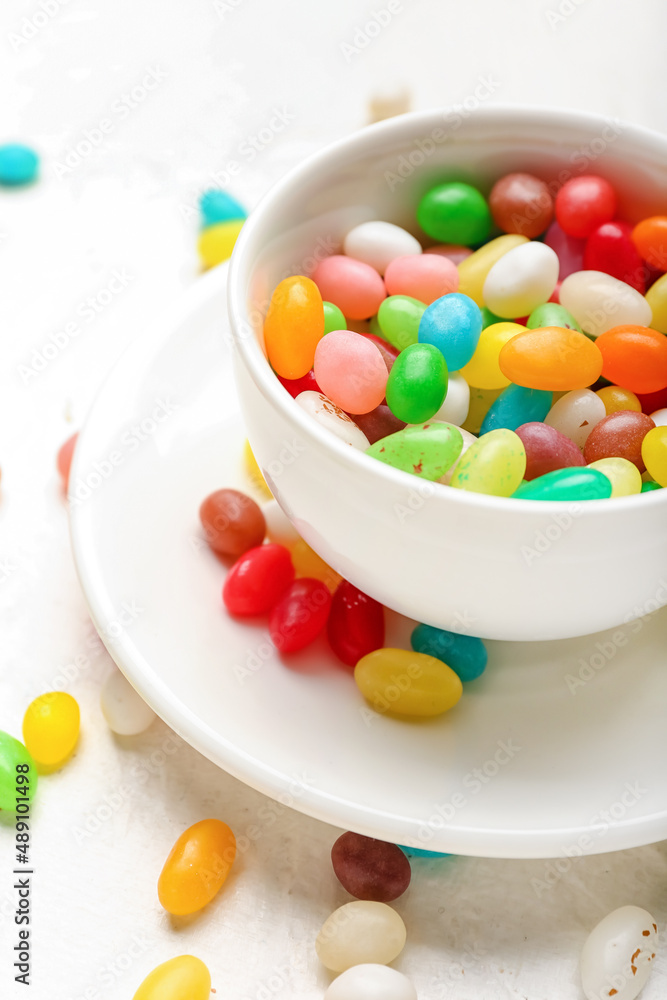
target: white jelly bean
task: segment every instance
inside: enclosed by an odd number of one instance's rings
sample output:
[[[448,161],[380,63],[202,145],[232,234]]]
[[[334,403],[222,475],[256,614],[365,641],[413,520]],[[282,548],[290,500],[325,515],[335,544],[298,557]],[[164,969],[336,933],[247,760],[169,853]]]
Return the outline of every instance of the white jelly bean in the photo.
[[[309,390],[301,393],[296,397],[296,402],[312,417],[321,425],[336,435],[347,444],[363,451],[370,447],[370,442],[366,436],[347,414],[323,394]]]
[[[463,448],[456,462],[439,481],[444,484],[449,485],[454,473],[456,466],[461,458],[472,444],[474,444],[478,439],[475,435],[460,426],[459,430],[463,438]]]
[[[650,416],[653,420],[656,426],[667,426],[667,408],[663,408],[653,412]]]
[[[554,404],[545,419],[545,423],[555,428],[583,449],[589,435],[593,429],[606,415],[606,411],[603,401],[596,393],[589,389],[577,389],[567,393]]]
[[[101,695],[101,709],[109,728],[116,734],[126,736],[141,734],[149,727],[156,717],[152,709],[147,705],[120,671],[116,670],[109,677],[103,687]]]
[[[449,373],[447,393],[446,397],[442,405],[432,419],[450,423],[459,426],[464,423],[468,415],[470,403],[470,386],[460,372]]]
[[[657,928],[652,916],[646,910],[629,904],[611,912],[596,926],[585,942],[581,957],[581,968],[582,984],[587,1000],[599,1000],[609,998],[616,1000],[635,1000],[648,979],[654,962],[657,946]]]
[[[399,914],[385,903],[355,900],[340,907],[331,914],[322,927],[316,941],[316,951],[323,964],[332,971],[342,972],[356,965],[369,963],[388,964],[400,954],[406,942],[406,928]]]
[[[355,966],[342,973],[328,988],[324,996],[324,1000],[417,1000],[417,991],[408,978],[401,973],[384,965],[372,964],[364,964]]]
[[[410,255],[421,254],[422,248],[417,239],[405,230],[391,223],[383,221],[371,221],[359,225],[350,230],[344,239],[343,248],[345,254],[370,265],[382,275],[394,258]]]
[[[564,279],[561,285],[559,294],[560,304],[573,315],[584,331],[595,337],[618,325],[631,324],[650,326],[652,318],[652,309],[644,297],[635,289],[626,283],[604,272],[590,270],[575,272]]]
[[[276,500],[271,500],[262,505],[262,510],[266,524],[266,535],[271,542],[281,544],[288,548],[300,540],[300,536]]]
[[[529,241],[508,251],[492,266],[484,282],[483,291],[484,303],[490,311],[502,318],[514,318],[527,315],[538,306],[548,301],[557,284],[559,271],[559,259],[553,249],[545,244],[535,241]]]

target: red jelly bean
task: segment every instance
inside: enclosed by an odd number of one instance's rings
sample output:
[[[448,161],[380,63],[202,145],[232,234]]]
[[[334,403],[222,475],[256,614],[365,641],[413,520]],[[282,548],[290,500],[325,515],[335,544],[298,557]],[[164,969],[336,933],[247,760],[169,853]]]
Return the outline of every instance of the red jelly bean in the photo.
[[[647,270],[631,238],[632,228],[629,224],[621,221],[612,221],[602,225],[593,231],[586,242],[583,263],[583,269],[604,272],[630,285],[643,295],[645,291]]]
[[[366,333],[359,334],[372,343],[377,347],[381,354],[385,364],[389,373],[400,351],[387,341],[374,334]]]
[[[585,240],[570,236],[562,230],[557,221],[548,228],[543,241],[552,248],[559,258],[559,281],[563,280],[570,274],[583,269],[583,257],[585,249]]]
[[[385,634],[384,613],[382,605],[347,581],[342,581],[334,594],[327,628],[328,639],[332,649],[341,661],[350,666],[355,666],[360,659],[367,654],[383,647]]]
[[[331,604],[331,594],[327,586],[321,581],[313,578],[304,577],[294,581],[287,589],[271,611],[269,625],[271,639],[276,648],[285,653],[294,652],[311,644],[323,630],[327,622]]]
[[[566,234],[579,238],[587,238],[598,227],[612,220],[615,214],[617,201],[615,192],[611,184],[603,178],[596,175],[582,175],[566,182],[556,195],[555,212],[557,221]]]
[[[269,543],[249,550],[242,555],[232,567],[224,583],[222,593],[223,602],[230,613],[243,616],[257,615],[269,611],[280,599],[294,579],[294,569],[288,548],[276,543]]]
[[[570,439],[551,426],[541,422],[529,422],[517,428],[516,433],[523,442],[526,454],[526,470],[523,478],[529,481],[558,469],[585,465],[583,456],[578,446]]]
[[[646,414],[635,411],[618,411],[603,418],[592,430],[585,444],[584,457],[587,464],[608,457],[622,457],[636,465],[641,474],[646,470],[641,454],[642,442],[648,431],[655,427],[654,421]]]
[[[367,437],[371,445],[380,439],[405,428],[407,424],[396,417],[386,404],[381,404],[366,414],[354,414],[354,421]]]
[[[74,451],[78,437],[78,432],[67,439],[58,451],[57,458],[57,470],[61,477],[64,489],[67,490],[71,465]]]
[[[210,546],[216,553],[237,558],[249,549],[259,546],[264,539],[266,531],[265,519],[260,507],[252,498],[239,491],[231,489],[223,489],[215,492],[206,498],[200,508],[200,518],[206,538]]]
[[[387,903],[401,896],[409,886],[411,878],[411,868],[408,859],[398,846],[393,844],[347,831],[333,845],[331,855],[334,871],[342,886],[357,899]]]
[[[667,337],[651,328],[637,325],[628,324],[614,327],[602,334],[595,340],[603,358],[602,376],[611,382],[637,393],[652,393],[667,387]]]
[[[317,383],[313,370],[298,379],[287,379],[277,376],[282,385],[283,385],[294,399],[302,392],[307,391],[314,391],[320,393],[321,390]]]
[[[656,411],[667,407],[667,387],[652,393],[636,393],[642,407],[643,412],[650,415]]]

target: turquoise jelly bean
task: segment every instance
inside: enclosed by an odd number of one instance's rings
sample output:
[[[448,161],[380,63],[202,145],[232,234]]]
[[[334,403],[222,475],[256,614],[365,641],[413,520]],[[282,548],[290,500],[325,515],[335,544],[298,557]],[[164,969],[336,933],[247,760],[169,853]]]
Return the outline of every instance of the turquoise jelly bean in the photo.
[[[438,658],[448,665],[458,675],[462,682],[474,681],[484,672],[487,662],[487,651],[481,639],[473,636],[459,634],[420,623],[413,631],[411,637],[412,648],[417,652],[422,653]]]
[[[497,398],[491,405],[481,425],[480,436],[490,431],[502,428],[510,429],[514,431],[524,423],[544,421],[552,405],[553,392],[528,388],[511,383]]]
[[[611,481],[596,469],[576,467],[557,470],[536,478],[528,482],[524,481],[514,493],[513,498],[543,501],[578,501],[604,499],[611,496],[612,486]]]
[[[529,316],[526,325],[528,329],[532,329],[555,326],[577,330],[579,332],[583,332],[582,329],[570,312],[558,303],[547,302],[537,307]]]
[[[23,144],[5,144],[0,147],[0,184],[11,186],[23,185],[31,182],[36,178],[39,166],[39,157],[33,150]]]
[[[419,343],[428,343],[438,348],[446,359],[448,371],[456,371],[464,367],[471,359],[477,346],[482,329],[482,316],[479,307],[469,296],[457,292],[447,294],[436,300],[425,309],[419,325],[418,337]]]
[[[222,189],[214,188],[206,191],[201,195],[199,203],[202,228],[206,228],[217,223],[226,221],[243,220],[247,218],[247,213],[238,201]]]
[[[325,301],[323,304],[325,325],[324,326],[324,335],[335,330],[347,330],[347,322],[341,310],[335,304]]]
[[[5,732],[0,731],[0,809],[15,812],[17,799],[31,801],[36,791],[38,776],[36,765],[31,756],[23,744]],[[15,792],[18,787],[26,788],[26,795]],[[27,765],[30,770],[17,772],[17,765],[23,769]],[[28,781],[23,780],[26,776]],[[22,779],[17,777],[23,775]]]
[[[417,343],[409,346],[400,353],[393,365],[386,386],[386,394],[387,404],[397,418],[411,424],[422,423],[429,420],[440,408],[446,396],[448,381],[447,365],[442,354],[434,345]]]
[[[423,857],[427,858],[446,857],[453,857],[454,855],[447,853],[430,851],[423,849],[408,847],[409,846],[398,845],[403,852],[409,857]]]

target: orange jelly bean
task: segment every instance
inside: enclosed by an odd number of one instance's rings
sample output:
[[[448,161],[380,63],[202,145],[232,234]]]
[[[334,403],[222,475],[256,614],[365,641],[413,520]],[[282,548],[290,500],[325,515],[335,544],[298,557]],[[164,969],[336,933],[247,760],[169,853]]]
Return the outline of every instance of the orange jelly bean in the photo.
[[[191,826],[178,838],[167,859],[158,880],[158,898],[165,910],[174,915],[186,915],[196,912],[208,904],[220,890],[228,875],[236,855],[236,839],[230,828],[222,821],[215,819],[205,819]]]
[[[511,382],[529,388],[553,391],[566,391],[585,388],[596,382],[602,371],[602,354],[595,343],[576,330],[558,327],[543,327],[520,333],[512,338],[501,350],[499,360],[500,369]]]
[[[273,293],[264,325],[265,344],[269,361],[277,374],[285,379],[297,379],[303,377],[312,369],[317,345],[324,335],[324,311],[322,298],[316,283],[307,277],[296,275],[280,282]]]
[[[631,235],[632,240],[642,258],[648,263],[660,271],[667,272],[667,216],[653,216],[639,222],[634,228]]]
[[[602,373],[605,378],[635,393],[645,394],[654,392],[667,387],[667,337],[651,328],[637,325],[620,325],[605,332],[597,338],[596,343],[603,357]]]

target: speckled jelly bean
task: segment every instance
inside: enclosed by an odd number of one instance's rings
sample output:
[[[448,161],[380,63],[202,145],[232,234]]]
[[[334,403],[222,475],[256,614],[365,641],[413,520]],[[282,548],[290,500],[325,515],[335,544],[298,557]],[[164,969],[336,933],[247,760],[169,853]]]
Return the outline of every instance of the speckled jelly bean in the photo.
[[[545,327],[562,327],[568,329],[572,329],[582,332],[581,328],[574,317],[562,305],[552,302],[548,302],[539,306],[531,312],[527,319],[526,326],[529,329],[533,329]]]
[[[309,546],[303,538],[299,538],[297,542],[290,546],[290,553],[295,572],[296,578],[311,578],[324,582],[332,593],[336,590],[342,578],[322,557]]]
[[[517,385],[510,384],[491,405],[481,425],[480,434],[485,434],[493,430],[504,428],[515,431],[520,425],[535,421],[543,421],[550,409],[552,404],[553,395],[550,391],[528,388]]]
[[[649,474],[661,487],[667,486],[667,427],[663,425],[649,430],[643,439],[641,451],[642,459]]]
[[[377,601],[361,591],[348,581],[342,580],[334,594],[327,624],[327,635],[330,646],[337,657],[346,665],[354,667],[362,657],[384,645],[385,627],[383,606]]]
[[[295,400],[302,392],[322,392],[317,382],[313,371],[311,370],[302,377],[298,379],[287,379],[277,376],[279,381]]]
[[[366,413],[378,406],[384,398],[388,374],[387,367],[379,350],[373,343],[356,333],[348,331],[334,331],[319,341],[315,352],[314,365],[315,378],[323,393],[344,411],[351,414]]]
[[[563,280],[560,289],[560,302],[575,318],[586,333],[596,337],[616,326],[628,324],[650,326],[652,315],[651,309],[645,298],[631,286],[603,272],[583,270],[570,275]]]
[[[68,487],[70,471],[76,444],[78,440],[78,432],[76,432],[63,443],[58,452],[56,463],[58,472],[61,478],[64,490],[67,491]]]
[[[449,371],[456,371],[464,367],[473,357],[482,331],[482,321],[480,309],[472,299],[462,293],[451,293],[440,298],[426,308],[419,323],[418,338],[420,343],[431,344],[439,349],[445,358]]]
[[[553,222],[545,234],[544,242],[555,251],[559,259],[559,280],[561,281],[569,275],[583,269],[583,257],[585,250],[586,240],[570,236],[562,230],[557,222]]]
[[[363,320],[375,315],[386,295],[385,285],[379,273],[368,264],[343,255],[335,255],[322,259],[311,276],[318,287],[323,299],[334,303],[349,320]]]
[[[158,898],[165,910],[174,915],[186,915],[196,912],[208,904],[221,889],[228,876],[236,855],[236,839],[228,825],[217,819],[205,819],[191,826],[181,834],[169,854],[158,880]]]
[[[463,439],[459,428],[447,423],[439,422],[426,422],[413,425],[387,437],[380,439],[367,450],[368,455],[386,464],[424,479],[434,481],[440,479],[454,464],[460,456],[463,446]]]
[[[490,432],[477,440],[465,453],[459,461],[450,482],[450,487],[497,496],[511,496],[523,480],[526,466],[526,456],[523,444],[514,431],[503,429],[498,429]]]
[[[646,301],[652,312],[651,327],[663,334],[667,334],[667,275],[662,275],[648,290],[645,297]]]
[[[648,415],[631,411],[618,411],[602,419],[593,430],[587,439],[584,450],[584,455],[587,465],[606,457],[622,457],[636,465],[641,474],[646,470],[642,456],[642,443],[645,435],[656,426]]]
[[[221,188],[212,188],[203,192],[199,200],[199,206],[201,218],[202,228],[223,222],[245,220],[248,213],[236,199]]]
[[[374,444],[380,439],[396,433],[406,427],[406,422],[398,419],[392,412],[386,404],[382,404],[366,414],[355,414],[355,422],[367,438],[370,445]]]
[[[341,835],[334,843],[331,853],[331,858],[334,871],[341,884],[350,894],[358,899],[389,903],[403,894],[409,886],[411,878],[411,868],[408,860],[399,847],[394,844],[350,832]]]
[[[667,271],[667,216],[651,216],[641,221],[633,228],[631,238],[642,259],[658,270],[663,272]]]
[[[629,390],[616,385],[609,385],[597,390],[596,395],[602,400],[605,407],[606,415],[621,410],[633,410],[640,413],[642,409],[641,403],[637,395]]]
[[[549,299],[558,281],[559,265],[556,253],[544,243],[531,241],[509,251],[491,268],[485,280],[483,290],[484,302],[491,311],[502,317],[511,319],[524,316]]]
[[[506,233],[518,233],[532,239],[543,233],[552,221],[554,212],[554,205],[547,183],[531,174],[518,172],[506,175],[495,183],[489,195],[489,205],[495,224]]]
[[[202,230],[198,238],[198,251],[203,267],[208,268],[214,267],[231,257],[237,239],[244,224],[244,220],[234,220],[217,223],[209,226]]]
[[[324,333],[325,335],[335,330],[343,330],[347,329],[347,323],[345,317],[339,307],[330,302],[323,301],[324,323]]]
[[[548,327],[519,333],[500,350],[499,366],[504,375],[512,382],[531,388],[555,391],[564,391],[587,387],[596,381],[601,374],[603,361],[601,353],[596,344],[577,331],[556,327]]]
[[[398,913],[385,903],[370,901],[355,900],[340,907],[332,913],[323,925],[317,937],[315,946],[319,959],[325,967],[335,972],[342,972],[356,965],[374,963],[385,965],[393,961],[403,949],[407,937],[405,925]]]
[[[509,251],[528,242],[527,237],[516,234],[507,234],[489,241],[458,264],[459,280],[459,292],[468,295],[480,307],[484,306],[483,288],[487,276],[492,267]]]
[[[393,260],[408,255],[421,255],[422,249],[418,240],[404,229],[386,221],[370,221],[358,225],[348,232],[343,243],[344,254],[370,265],[382,276]]]
[[[223,586],[222,597],[227,610],[232,614],[243,616],[258,615],[270,610],[277,602],[293,581],[294,577],[294,567],[288,550],[280,545],[269,543],[246,551],[234,564],[228,574]]]
[[[632,325],[618,325],[598,336],[596,343],[602,354],[603,361],[602,376],[610,381],[638,393],[650,393],[667,387],[667,337],[648,327]]]
[[[611,497],[613,498],[641,493],[642,485],[642,478],[636,466],[626,459],[618,457],[609,457],[590,463],[589,468],[596,469],[608,477],[612,485]]]
[[[556,470],[529,482],[522,483],[513,495],[517,499],[541,501],[577,501],[606,499],[611,496],[612,486],[608,477],[596,469],[585,467]]]
[[[26,748],[39,768],[46,771],[52,771],[62,766],[72,755],[78,741],[80,725],[80,713],[78,704],[72,696],[66,692],[56,691],[44,694],[33,700],[26,710],[23,721],[23,741]]]
[[[538,477],[561,468],[584,466],[584,460],[580,449],[567,437],[552,427],[542,422],[529,422],[517,428],[516,433],[523,443],[526,453],[526,467],[524,479],[530,481]]]
[[[207,966],[199,959],[190,955],[181,955],[165,962],[158,966],[147,976],[134,994],[133,1000],[187,1000],[210,1000],[211,986],[211,977]]]
[[[253,499],[240,491],[229,489],[222,489],[210,494],[202,503],[199,510],[200,519],[207,542],[216,553],[237,558],[249,549],[259,546],[264,539],[266,527],[261,508]]]
[[[324,995],[324,1000],[418,1000],[415,988],[405,975],[387,966],[369,963],[352,966],[331,982]]]
[[[459,427],[458,429],[462,436],[463,442],[463,447],[459,456],[459,462],[468,450],[479,438],[470,432],[463,427]],[[444,475],[440,477],[439,482],[449,486],[456,467],[454,464]]]
[[[479,190],[464,182],[449,182],[437,186],[429,190],[420,201],[417,211],[417,220],[424,232],[433,239],[446,243],[475,244],[484,242],[488,237],[491,225],[491,216],[487,202]]]
[[[156,717],[155,713],[144,701],[120,671],[116,669],[109,676],[102,689],[100,700],[101,711],[109,728],[115,733],[122,736],[133,736],[144,732],[154,721]]]
[[[525,327],[517,323],[501,322],[489,326],[482,330],[473,358],[462,368],[461,373],[470,386],[482,389],[502,389],[510,384],[511,379],[501,371],[499,363],[500,354],[505,345],[519,334],[525,331]]]
[[[33,799],[37,788],[38,776],[36,764],[25,746],[6,732],[0,731],[0,810],[16,812],[17,799],[29,802]]]
[[[39,158],[36,152],[26,145],[18,143],[9,143],[0,145],[0,185],[15,187],[30,183],[36,179],[39,168]]]
[[[410,650],[390,648],[383,648],[372,652],[361,658],[355,667],[354,676],[359,690],[369,704],[378,712],[413,717],[428,717],[440,715],[454,707],[462,696],[462,683],[457,674],[447,665],[437,658]]]
[[[628,223],[616,220],[600,226],[591,233],[586,242],[582,269],[607,273],[636,289],[640,294],[644,294],[646,282],[646,269],[638,252],[631,238],[632,228]]]
[[[606,415],[604,403],[596,393],[589,389],[579,389],[568,392],[559,399],[555,403],[544,419],[546,423],[555,428],[573,441],[582,450],[586,441],[592,430]]]
[[[400,352],[399,348],[392,345],[380,335],[365,332],[358,334],[374,345],[378,348],[383,359],[388,372],[390,372],[397,357]]]
[[[385,285],[389,296],[402,295],[414,298],[428,305],[445,294],[457,291],[459,283],[459,271],[451,259],[434,253],[398,257],[391,261],[384,275]]]
[[[572,236],[579,238],[587,238],[599,226],[612,220],[615,214],[617,201],[615,192],[611,184],[605,179],[596,175],[583,175],[567,180],[557,193],[555,204],[556,218],[563,231]]]
[[[269,621],[269,632],[272,643],[281,653],[293,653],[310,645],[325,628],[331,604],[331,592],[325,584],[317,579],[304,577],[294,580],[271,610]]]
[[[454,372],[449,375],[447,393],[444,402],[434,416],[434,420],[442,421],[459,426],[463,424],[468,415],[470,403],[470,388],[464,377],[458,372]]]
[[[278,375],[288,379],[302,378],[313,366],[316,348],[324,333],[324,313],[322,299],[318,287],[311,279],[298,275],[282,280],[273,292],[264,325],[264,339],[269,361]]]
[[[414,650],[436,658],[447,664],[459,677],[464,684],[481,676],[487,665],[487,650],[481,639],[469,635],[459,634],[424,624],[418,624],[411,634],[411,645]]]
[[[346,444],[361,450],[366,450],[369,446],[369,441],[360,429],[346,413],[321,392],[307,391],[301,393],[296,399],[297,403],[321,426],[337,436]]]
[[[655,961],[658,948],[658,929],[653,917],[645,910],[636,906],[628,905],[612,911],[597,924],[584,943],[580,962],[582,986],[587,1000],[599,1000],[612,997],[616,1000],[635,1000],[649,979]]]
[[[410,345],[417,343],[420,323],[427,305],[414,298],[403,295],[392,295],[383,301],[378,312],[378,320],[382,335],[389,343],[401,351]]]
[[[446,396],[448,379],[447,365],[441,351],[429,344],[418,343],[410,346],[403,350],[395,362],[386,384],[386,396],[387,404],[396,416],[407,423],[422,423],[430,419],[440,408]]]

